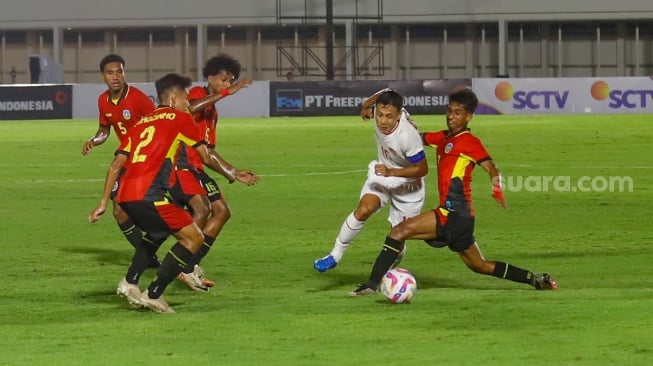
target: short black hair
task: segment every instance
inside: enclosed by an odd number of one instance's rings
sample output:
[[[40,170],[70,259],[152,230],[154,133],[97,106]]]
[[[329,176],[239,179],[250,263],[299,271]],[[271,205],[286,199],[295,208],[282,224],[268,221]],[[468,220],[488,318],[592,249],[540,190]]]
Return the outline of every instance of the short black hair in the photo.
[[[187,77],[174,73],[169,73],[159,79],[155,81],[155,86],[159,100],[161,101],[165,99],[169,93],[175,89],[183,90],[189,87],[192,83],[191,79]]]
[[[100,72],[104,72],[104,69],[107,63],[118,62],[122,64],[123,68],[125,66],[125,62],[124,58],[116,54],[111,54],[107,55],[103,58],[102,59],[100,63]]]
[[[210,76],[216,75],[223,70],[230,73],[234,75],[235,80],[237,80],[241,71],[241,66],[240,62],[231,56],[227,54],[221,54],[211,58],[207,60],[203,69],[203,74],[204,78],[208,78]]]
[[[378,95],[377,99],[375,104],[382,105],[390,105],[396,107],[398,111],[401,111],[403,107],[403,96],[394,90],[390,89],[390,90],[385,91]]]
[[[474,113],[477,107],[479,102],[477,97],[475,93],[469,88],[462,88],[455,91],[449,95],[449,103],[456,102],[462,104],[465,110],[470,113]]]

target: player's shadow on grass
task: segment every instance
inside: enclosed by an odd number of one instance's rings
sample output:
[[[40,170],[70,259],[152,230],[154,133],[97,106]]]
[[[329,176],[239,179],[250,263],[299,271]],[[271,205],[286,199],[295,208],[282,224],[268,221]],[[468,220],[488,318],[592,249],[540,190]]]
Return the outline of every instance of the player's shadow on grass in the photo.
[[[456,288],[465,289],[481,289],[479,290],[487,289],[488,287],[473,281],[461,281],[449,278],[438,277],[430,275],[420,275],[417,281],[417,285],[418,289]]]
[[[331,270],[329,273],[319,273],[313,270],[312,270],[319,281],[314,288],[309,288],[306,292],[320,292],[340,289],[349,286],[353,289],[366,278],[363,274],[348,272],[339,272]]]
[[[434,275],[427,275],[421,274],[416,276],[418,289],[462,289],[485,290],[497,291],[497,287],[486,281],[459,280],[448,277],[438,277]],[[369,274],[356,272],[339,272],[332,270],[326,273],[316,273],[316,277],[321,281],[315,287],[307,290],[307,292],[318,292],[334,290],[338,290],[350,286],[352,291],[357,285],[366,281]],[[489,276],[485,276],[490,281],[492,281]]]
[[[92,256],[95,261],[103,265],[112,265],[127,266],[130,264],[133,253],[122,250],[101,248],[87,247],[66,247],[61,249],[61,251],[71,254],[83,254]]]

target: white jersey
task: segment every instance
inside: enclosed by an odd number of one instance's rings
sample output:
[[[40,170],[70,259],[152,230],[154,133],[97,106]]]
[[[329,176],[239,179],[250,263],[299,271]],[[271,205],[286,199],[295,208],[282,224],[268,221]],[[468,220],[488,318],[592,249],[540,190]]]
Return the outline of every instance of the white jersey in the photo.
[[[382,164],[389,168],[398,169],[412,166],[425,158],[422,139],[416,126],[410,119],[408,112],[402,108],[400,120],[390,134],[386,135],[379,131],[375,123],[375,133],[378,149],[378,159],[369,163],[367,178],[361,190],[360,197],[369,194],[375,195],[380,198],[381,207],[385,207],[390,201],[388,221],[394,227],[406,219],[420,214],[425,200],[425,192],[424,177],[410,178],[393,176],[389,177],[379,176],[375,174],[375,164]]]
[[[378,162],[392,169],[396,169],[409,167],[421,160],[423,160],[425,155],[423,147],[423,143],[417,127],[410,118],[409,113],[404,109],[402,109],[399,121],[390,134],[381,133],[375,123],[375,133],[378,150]],[[390,177],[396,183],[401,184],[419,182],[423,179],[421,178]]]

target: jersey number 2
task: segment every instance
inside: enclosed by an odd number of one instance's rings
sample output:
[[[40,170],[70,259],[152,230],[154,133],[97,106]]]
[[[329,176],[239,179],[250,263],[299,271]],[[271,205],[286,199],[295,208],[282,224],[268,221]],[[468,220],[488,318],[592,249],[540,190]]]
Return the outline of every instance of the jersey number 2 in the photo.
[[[133,154],[132,163],[146,162],[147,155],[143,154],[140,154],[140,150],[145,147],[152,142],[155,131],[155,127],[149,126],[143,130],[139,137],[142,139],[135,149]]]

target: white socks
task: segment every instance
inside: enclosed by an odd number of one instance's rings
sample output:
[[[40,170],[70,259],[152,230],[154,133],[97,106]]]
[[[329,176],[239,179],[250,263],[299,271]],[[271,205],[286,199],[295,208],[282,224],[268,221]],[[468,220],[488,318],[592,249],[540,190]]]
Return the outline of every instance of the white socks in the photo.
[[[343,223],[340,230],[338,237],[336,238],[334,246],[330,254],[331,254],[338,263],[343,257],[345,251],[349,245],[359,233],[362,229],[364,225],[365,221],[358,221],[355,217],[353,212],[348,215],[348,216]]]

